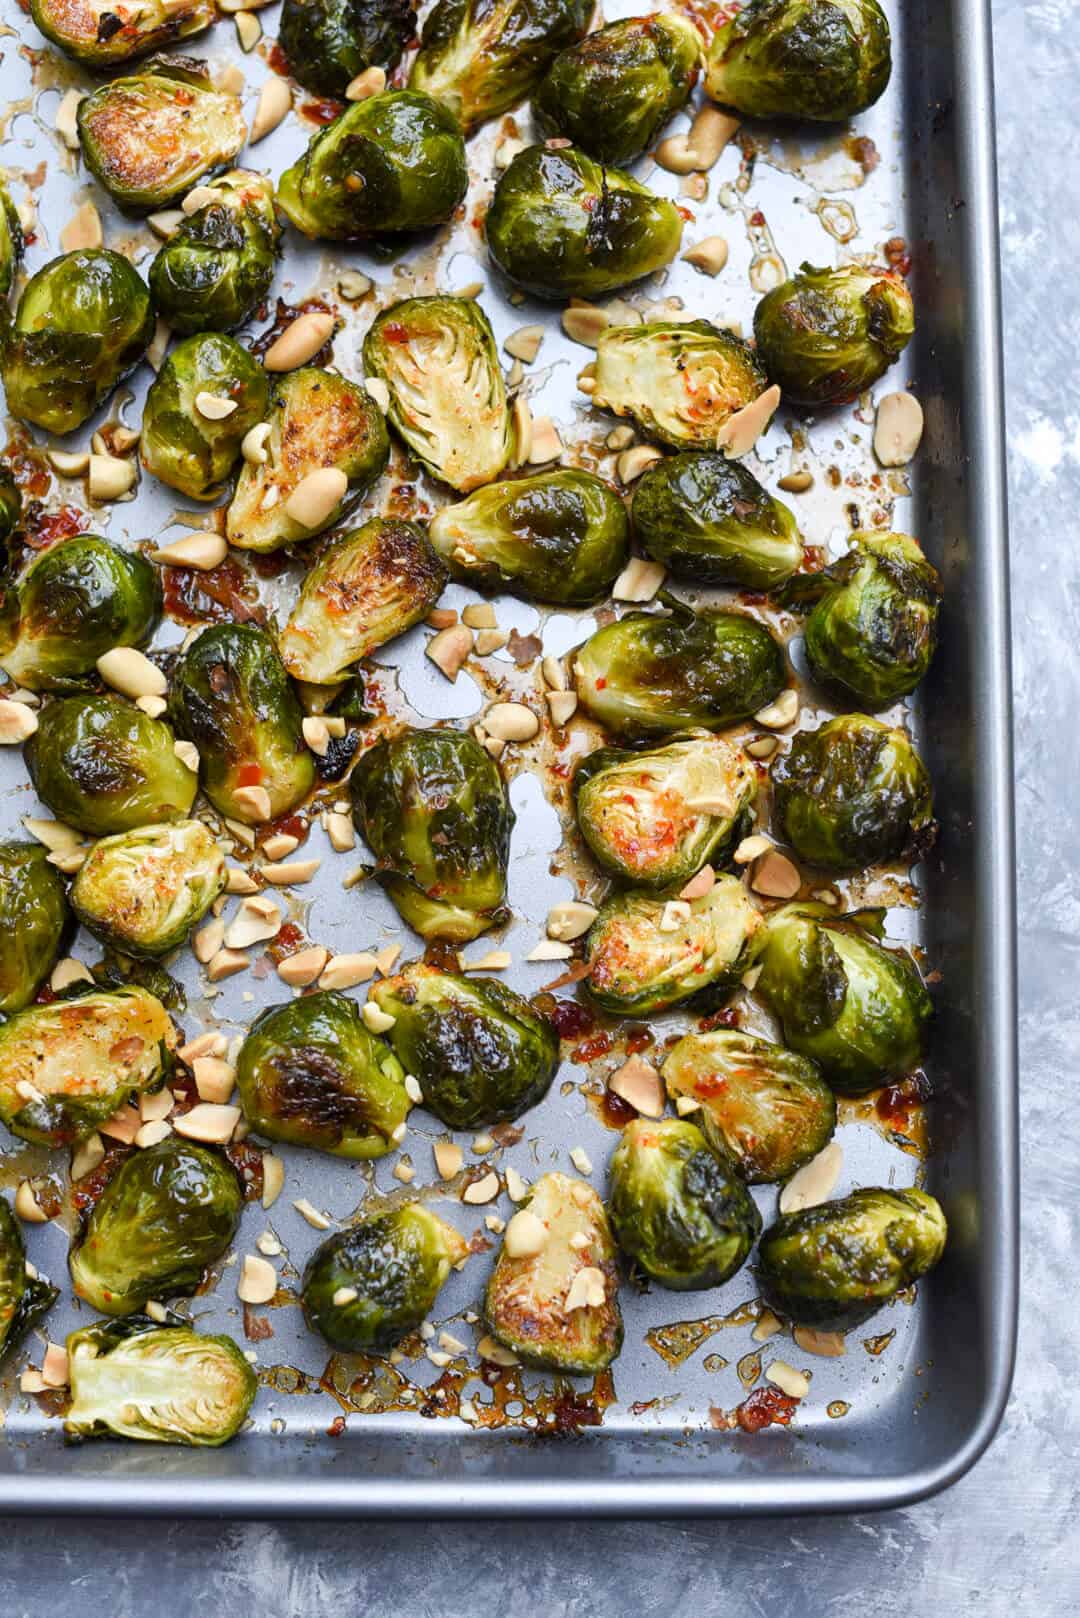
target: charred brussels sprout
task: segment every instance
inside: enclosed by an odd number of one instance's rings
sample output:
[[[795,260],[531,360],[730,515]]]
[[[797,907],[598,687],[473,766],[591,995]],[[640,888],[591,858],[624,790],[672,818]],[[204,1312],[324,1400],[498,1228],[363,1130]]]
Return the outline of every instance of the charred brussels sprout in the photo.
[[[788,507],[776,500],[740,462],[715,452],[699,451],[670,456],[652,465],[634,485],[632,512],[634,528],[646,553],[681,577],[706,585],[730,585],[756,590],[770,590],[786,582],[803,561],[803,547],[796,521]]]
[[[430,538],[457,580],[488,591],[507,590],[526,599],[563,604],[585,604],[606,593],[625,563],[628,545],[628,524],[624,504],[607,482],[584,470],[568,469],[488,485],[458,504],[442,508],[430,521]]]
[[[244,1113],[253,1130],[271,1139],[316,1148],[351,1160],[382,1157],[394,1148],[393,1134],[405,1121],[411,1105],[403,1085],[405,1074],[396,1056],[367,1030],[356,1002],[343,994],[326,990],[264,1011],[251,1026],[238,1058],[237,1079]]]
[[[688,322],[660,321],[606,328],[601,334],[597,348],[592,405],[632,419],[648,436],[682,450],[712,450],[725,423],[765,391],[769,380],[755,351],[737,335],[702,319]]]
[[[280,639],[281,656],[290,675],[314,685],[333,685],[347,678],[353,664],[424,619],[439,596],[446,581],[446,570],[420,527],[400,519],[377,517],[332,542],[305,576],[301,590]]]
[[[221,623],[204,630],[181,657],[173,674],[169,711],[179,731],[198,748],[202,763],[204,791],[219,813],[249,824],[263,819],[244,794],[244,788],[262,787],[268,795],[271,820],[292,809],[314,784],[314,763],[302,737],[302,710],[269,634],[253,624]]]
[[[900,276],[879,266],[855,264],[823,269],[804,264],[798,274],[766,294],[755,307],[754,331],[761,363],[789,401],[807,406],[843,405],[874,384],[897,359],[914,333],[914,312],[910,294]]]
[[[761,969],[755,989],[781,1024],[784,1040],[792,1049],[818,1062],[832,1088],[841,1094],[863,1094],[893,1076],[911,1071],[922,1059],[925,1029],[933,1007],[918,970],[908,952],[879,943],[880,921],[878,912],[856,912],[838,917],[819,904],[792,904],[770,913],[761,931],[758,952]]]
[[[689,1121],[636,1119],[627,1126],[610,1163],[609,1210],[617,1244],[651,1279],[673,1290],[699,1290],[723,1284],[746,1260],[761,1227],[760,1214],[744,1186],[712,1150],[701,1131]]]
[[[932,791],[928,772],[905,732],[858,713],[830,719],[815,732],[802,732],[794,737],[789,751],[776,759],[771,770],[778,826],[803,860],[836,869],[860,868],[917,850],[918,841],[932,826]]]
[[[581,704],[594,719],[620,734],[659,735],[695,726],[717,729],[748,717],[775,699],[785,683],[784,654],[779,644],[762,624],[744,614],[720,611],[696,612],[668,597],[671,614],[632,613],[594,633],[575,654],[576,685]]]
[[[464,1261],[469,1248],[459,1233],[418,1202],[359,1223],[330,1237],[314,1252],[305,1269],[302,1288],[303,1310],[308,1326],[341,1351],[385,1353],[424,1321],[453,1266]]]
[[[194,1294],[202,1282],[207,1267],[225,1254],[237,1230],[243,1203],[239,1178],[225,1156],[173,1135],[126,1158],[105,1186],[68,1258],[74,1293],[104,1315],[123,1315],[143,1309],[149,1300]]]
[[[31,17],[42,34],[65,53],[86,66],[100,70],[111,68],[206,30],[218,15],[212,0],[139,0],[137,6],[119,2],[115,11],[89,0],[29,0]]]
[[[157,313],[175,334],[189,335],[205,330],[227,331],[242,324],[266,296],[272,283],[281,234],[275,211],[273,187],[265,177],[247,170],[234,170],[212,181],[207,188],[213,198],[184,219],[158,252],[149,271],[149,283]]]
[[[599,162],[617,164],[630,162],[647,149],[667,121],[685,105],[697,80],[703,46],[694,24],[680,14],[658,14],[612,22],[559,53],[533,98],[534,111],[547,135],[567,138]]]
[[[285,0],[279,24],[279,43],[286,56],[291,74],[302,86],[318,96],[342,99],[352,79],[372,65],[394,69],[416,31],[416,0]]]
[[[268,379],[259,362],[234,339],[224,334],[205,332],[185,339],[169,353],[147,395],[142,419],[141,450],[144,467],[169,486],[194,499],[208,500],[216,498],[240,455],[241,443],[249,429],[265,416],[268,398]]]
[[[680,247],[683,221],[676,207],[619,169],[604,167],[578,149],[535,145],[518,154],[499,179],[486,218],[487,243],[493,259],[511,282],[544,298],[592,297],[620,288],[670,263]]]
[[[69,691],[85,685],[94,676],[97,659],[115,646],[143,646],[152,635],[160,618],[162,599],[160,580],[156,569],[139,554],[123,550],[96,535],[78,535],[37,554],[15,586],[16,605],[9,642],[0,653],[0,665],[15,683],[34,690]]]
[[[78,872],[71,890],[71,903],[80,921],[94,934],[121,952],[139,957],[157,957],[179,946],[221,893],[226,881],[225,857],[218,843],[200,821],[184,820],[165,825],[149,826],[103,839],[93,847]]]
[[[862,1188],[843,1198],[780,1217],[761,1237],[758,1259],[758,1279],[767,1304],[793,1323],[821,1330],[847,1331],[861,1324],[937,1264],[944,1250],[947,1232],[944,1215],[935,1198],[921,1191]]]
[[[154,333],[154,316],[147,287],[128,260],[107,248],[72,251],[53,259],[33,276],[22,291],[14,320],[0,353],[0,370],[11,413],[53,434],[64,435],[83,424],[142,357]]]
[[[672,741],[665,746],[644,751],[602,748],[584,757],[574,774],[573,793],[578,826],[592,853],[605,870],[628,884],[653,888],[682,885],[708,861],[719,864],[749,829],[757,790],[756,768],[739,749],[723,738],[705,732]]]
[[[750,964],[751,942],[760,924],[760,913],[749,903],[741,883],[733,876],[721,874],[707,894],[688,901],[679,900],[675,889],[665,896],[633,891],[614,896],[601,909],[585,941],[589,971],[584,983],[590,998],[603,1009],[621,1016],[644,1016],[700,996],[699,1004],[718,1005],[737,985]]]
[[[258,464],[244,459],[227,516],[228,543],[242,550],[271,551],[308,540],[341,521],[384,471],[389,459],[389,438],[383,414],[365,390],[336,373],[315,367],[305,367],[282,376],[271,389],[267,414],[271,430],[264,447],[266,460]],[[308,474],[329,466],[343,472],[347,480],[347,491],[325,520],[310,528],[291,514],[290,497]]]
[[[19,1225],[6,1200],[0,1197],[0,1358],[18,1343],[28,1330],[39,1322],[59,1296],[58,1290],[39,1276],[28,1274],[24,1243]]]
[[[256,1374],[232,1339],[223,1335],[205,1335],[187,1327],[159,1326],[151,1320],[136,1317],[86,1326],[67,1337],[72,1398],[65,1420],[65,1434],[72,1439],[107,1437],[214,1448],[230,1440],[245,1421],[258,1389]]]
[[[586,0],[438,0],[427,15],[422,32],[420,50],[410,71],[410,86],[435,98],[452,113],[467,134],[528,98],[557,52],[583,36],[591,9]]]
[[[594,1189],[584,1181],[553,1171],[536,1180],[521,1208],[542,1227],[542,1245],[526,1243],[533,1251],[518,1252],[510,1223],[486,1290],[485,1314],[493,1335],[529,1366],[574,1374],[591,1374],[608,1367],[618,1354],[624,1337],[619,1301],[616,1251],[604,1206]]]
[[[890,29],[877,0],[752,0],[718,28],[708,50],[705,87],[710,97],[748,117],[797,119],[821,122],[843,121],[865,110],[881,97],[891,74]]]
[[[718,1029],[684,1036],[676,1043],[663,1063],[662,1074],[669,1094],[677,1101],[681,1096],[700,1103],[695,1119],[711,1146],[731,1163],[740,1177],[752,1183],[771,1183],[787,1179],[828,1145],[836,1126],[836,1099],[814,1062],[769,1041],[734,1030]]]
[[[47,851],[42,845],[9,842],[0,844],[0,1013],[17,1012],[31,1002],[55,963],[68,922],[68,915],[63,883],[56,868],[48,863]]]
[[[175,755],[175,737],[169,725],[114,697],[67,697],[49,704],[40,712],[38,729],[26,744],[25,756],[31,780],[39,796],[63,822],[96,836],[122,832],[188,815],[198,787],[197,775]]]
[[[465,943],[506,919],[505,895],[510,836],[514,818],[498,767],[471,734],[447,729],[409,730],[381,741],[363,755],[350,778],[354,821],[377,860],[377,875],[405,921],[425,938]]]
[[[18,212],[10,196],[4,172],[0,169],[0,298],[6,298],[13,284],[15,273],[24,251],[24,237]]]
[[[498,476],[511,460],[517,444],[491,324],[474,299],[438,295],[404,300],[385,309],[376,318],[364,339],[363,356],[367,372],[385,382],[390,394],[389,420],[411,450],[431,474],[464,494]]]
[[[352,105],[313,138],[305,154],[280,177],[277,194],[279,205],[299,232],[314,238],[348,240],[429,229],[450,219],[465,193],[468,179],[463,137],[453,116],[430,97],[409,91],[388,91]]]
[[[164,1007],[155,996],[137,986],[113,991],[91,991],[84,995],[22,1010],[0,1026],[0,1118],[14,1134],[41,1146],[57,1147],[76,1144],[91,1134],[126,1102],[131,1094],[158,1091],[169,1074],[177,1034]]]
[[[388,1037],[405,1070],[417,1077],[427,1108],[452,1129],[465,1129],[512,1120],[537,1103],[548,1090],[559,1061],[559,1041],[552,1027],[526,1000],[496,980],[444,972],[417,962],[395,977],[377,985],[370,995],[380,1009],[396,1019]]]

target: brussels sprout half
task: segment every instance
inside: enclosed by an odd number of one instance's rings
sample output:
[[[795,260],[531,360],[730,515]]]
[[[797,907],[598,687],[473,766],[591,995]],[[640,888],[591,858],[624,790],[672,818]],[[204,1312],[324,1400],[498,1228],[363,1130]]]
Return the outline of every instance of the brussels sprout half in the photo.
[[[732,415],[746,407],[768,387],[768,376],[751,346],[732,332],[702,319],[688,322],[656,321],[624,326],[609,326],[600,334],[595,364],[595,386],[590,403],[620,416],[629,416],[645,434],[681,450],[713,450],[720,430]]]
[[[148,52],[160,49],[208,29],[218,14],[212,0],[116,0],[115,9],[87,0],[29,0],[30,15],[41,33],[68,56],[90,68],[102,70],[124,64]]]
[[[233,338],[221,333],[201,332],[181,342],[168,354],[146,396],[142,420],[141,453],[145,468],[166,484],[193,499],[215,500],[240,456],[241,443],[250,428],[265,416],[269,390],[267,376],[259,362]],[[209,414],[200,408],[205,396],[234,408],[222,417],[216,403]]]
[[[583,605],[606,593],[626,562],[629,526],[624,505],[612,487],[594,474],[573,468],[487,485],[460,503],[441,508],[430,521],[430,539],[456,579],[483,590],[508,591],[523,598],[561,604]]]
[[[187,816],[198,789],[198,777],[175,753],[175,735],[169,726],[116,697],[66,697],[48,704],[40,713],[38,728],[25,745],[24,756],[36,792],[63,822],[98,837]]]
[[[92,848],[77,874],[69,896],[78,919],[101,940],[126,954],[153,958],[180,946],[226,886],[226,859],[220,846],[200,821],[184,820],[165,825],[149,826],[102,839]]]
[[[410,71],[409,86],[430,95],[448,108],[468,135],[485,122],[507,112],[530,95],[558,51],[584,35],[590,13],[589,0],[437,0],[425,18],[419,52]]]
[[[148,280],[156,311],[173,333],[183,336],[206,330],[226,331],[244,323],[269,292],[280,247],[281,229],[275,214],[273,185],[263,175],[238,168],[211,181],[206,189],[213,197],[184,219],[159,250],[151,266]]]
[[[748,117],[836,122],[855,116],[876,102],[884,92],[892,70],[889,22],[876,0],[752,0],[719,26],[708,49],[705,85],[708,96]]]
[[[915,324],[911,295],[900,276],[877,265],[848,264],[837,268],[817,268],[803,263],[799,273],[764,295],[755,308],[754,329],[760,363],[790,402],[807,406],[843,405],[874,384],[897,359],[913,335]]]
[[[24,1242],[18,1222],[5,1199],[0,1196],[0,1358],[17,1344],[27,1332],[42,1319],[59,1296],[59,1290],[37,1275],[28,1274]]]
[[[416,0],[285,0],[279,23],[278,41],[287,59],[290,73],[301,85],[317,96],[342,99],[352,79],[374,64],[391,71],[416,33]]]
[[[518,153],[499,179],[484,224],[489,250],[499,268],[513,283],[543,298],[593,297],[618,289],[667,265],[677,255],[684,223],[677,207],[617,168],[605,168],[574,147],[554,148],[539,144]]]
[[[48,863],[48,850],[41,845],[7,842],[0,845],[0,1013],[17,1012],[30,1003],[57,960],[69,920],[63,882],[56,867]]]
[[[11,289],[16,271],[24,252],[24,238],[20,217],[9,193],[6,174],[0,169],[0,297],[6,298]]]
[[[730,585],[755,590],[770,590],[786,582],[803,561],[802,541],[793,512],[769,493],[743,464],[717,452],[697,451],[668,456],[650,467],[635,483],[631,510],[634,528],[645,552],[680,577],[705,585]]]

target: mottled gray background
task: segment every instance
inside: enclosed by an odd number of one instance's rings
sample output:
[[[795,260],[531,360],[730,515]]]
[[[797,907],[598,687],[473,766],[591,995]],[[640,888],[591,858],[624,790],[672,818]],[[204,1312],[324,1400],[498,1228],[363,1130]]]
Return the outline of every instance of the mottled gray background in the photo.
[[[1067,1328],[1077,1271],[1080,1124],[1075,1067],[1080,1031],[1075,979],[1080,952],[1080,818],[1076,735],[1080,698],[1080,381],[1076,270],[1080,257],[1080,167],[1076,160],[1077,101],[1080,96],[1080,5],[1071,0],[994,6],[1009,428],[1020,885],[1025,1284],[1016,1384],[1001,1434],[974,1472],[945,1495],[918,1507],[885,1516],[692,1525],[587,1523],[503,1526],[19,1522],[0,1537],[1,1618],[65,1618],[93,1607],[115,1618],[142,1618],[154,1610],[265,1618],[450,1618],[674,1615],[860,1618],[1056,1618],[1080,1607],[1080,1404],[1075,1395],[1077,1345]]]

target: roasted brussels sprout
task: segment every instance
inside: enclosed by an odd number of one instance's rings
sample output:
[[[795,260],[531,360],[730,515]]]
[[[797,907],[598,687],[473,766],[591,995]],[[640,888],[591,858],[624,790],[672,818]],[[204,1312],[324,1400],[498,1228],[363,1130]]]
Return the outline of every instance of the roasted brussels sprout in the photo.
[[[792,1049],[817,1061],[832,1088],[841,1094],[862,1094],[918,1065],[922,1057],[925,1027],[933,1007],[914,960],[902,949],[884,947],[880,941],[880,912],[853,912],[839,917],[820,904],[791,904],[771,912],[761,930],[757,951],[761,969],[755,989],[781,1024],[784,1040]]]
[[[387,1037],[404,1068],[420,1082],[425,1107],[451,1128],[465,1129],[512,1120],[537,1103],[548,1090],[559,1062],[559,1040],[553,1028],[525,999],[495,979],[444,972],[418,962],[372,989],[370,999],[396,1020]]]
[[[500,475],[515,453],[516,440],[493,332],[487,317],[474,299],[439,295],[404,300],[381,311],[365,337],[363,355],[366,371],[384,381],[390,394],[389,420],[413,453],[431,474],[464,494]]]
[[[0,844],[0,1013],[17,1012],[31,1002],[55,963],[69,920],[63,883],[56,868],[48,863],[47,850],[43,845],[7,842]]]
[[[703,49],[701,37],[691,21],[678,13],[662,13],[612,22],[559,53],[533,97],[533,109],[545,134],[567,138],[600,163],[627,164],[646,150],[667,121],[685,105],[697,80]]]
[[[708,49],[705,85],[708,96],[748,117],[796,119],[820,122],[839,122],[862,112],[881,97],[892,73],[889,23],[876,0],[751,0],[719,26]]]
[[[719,432],[729,418],[755,400],[769,385],[764,368],[751,346],[732,332],[703,320],[687,321],[657,321],[605,328],[598,341],[592,404],[621,416],[629,416],[646,435],[682,450],[713,450]]]
[[[447,729],[409,730],[382,740],[362,756],[350,778],[355,825],[376,856],[378,877],[405,921],[424,937],[458,943],[469,941],[508,918],[504,903],[510,834],[515,819],[498,766],[471,734]]]
[[[163,1005],[155,996],[137,986],[113,991],[91,991],[81,996],[22,1009],[0,1026],[0,1118],[15,1135],[39,1145],[56,1147],[76,1144],[91,1134],[126,1102],[130,1094],[159,1090],[170,1072],[177,1034]]]
[[[464,1261],[469,1247],[459,1233],[418,1202],[355,1224],[329,1238],[314,1253],[303,1272],[302,1301],[306,1323],[337,1349],[348,1352],[387,1352],[402,1338],[419,1326],[431,1309],[452,1267]]]
[[[675,1100],[684,1097],[701,1104],[694,1118],[711,1146],[731,1163],[737,1173],[752,1184],[784,1181],[825,1148],[834,1132],[837,1114],[836,1099],[814,1062],[775,1043],[735,1030],[717,1029],[683,1036],[664,1059],[662,1073],[668,1092]]]
[[[148,279],[156,311],[174,333],[184,336],[207,330],[227,331],[242,324],[266,296],[272,283],[282,233],[275,212],[273,185],[263,175],[238,168],[210,182],[206,189],[213,197],[184,219],[159,250],[151,266]]]
[[[184,820],[165,825],[154,825],[108,837],[95,844],[77,874],[70,893],[72,906],[80,921],[100,939],[124,953],[140,957],[158,957],[179,946],[221,893],[226,883],[225,855],[201,821]]]
[[[29,0],[30,15],[42,34],[69,56],[93,69],[108,69],[206,30],[218,14],[211,0],[139,0],[135,6],[120,0],[115,12],[89,0]]]
[[[13,475],[6,467],[0,466],[0,558],[4,553],[11,537],[19,527],[22,516],[22,495]],[[15,618],[12,587],[0,584],[0,637],[10,638]]]
[[[303,741],[301,707],[269,634],[253,624],[218,623],[203,631],[180,658],[174,671],[170,697],[170,713],[178,730],[200,750],[203,790],[220,813],[249,824],[284,814],[304,798],[315,780],[313,757]],[[261,815],[244,788],[263,787],[269,798],[269,817]]]
[[[183,340],[168,354],[147,394],[142,420],[141,453],[145,468],[167,485],[196,500],[215,499],[240,456],[241,443],[247,432],[266,415],[269,381],[259,362],[233,338],[221,333],[203,332]]]
[[[224,1155],[173,1135],[126,1158],[108,1181],[68,1257],[74,1293],[104,1315],[123,1315],[142,1310],[149,1300],[192,1295],[202,1283],[206,1268],[224,1255],[236,1232],[244,1202],[238,1176]]]
[[[748,717],[775,699],[785,683],[784,652],[765,626],[745,614],[722,611],[696,612],[668,596],[669,615],[634,612],[595,632],[575,654],[576,689],[583,707],[593,718],[618,733],[659,736],[693,726],[717,729]]]
[[[88,168],[120,207],[137,213],[162,208],[191,189],[208,172],[231,161],[247,140],[247,128],[238,96],[215,87],[205,62],[194,58],[161,56],[149,61],[130,76],[110,80],[78,104],[77,125],[83,156]]]
[[[65,1419],[65,1434],[72,1439],[111,1437],[204,1447],[219,1447],[234,1436],[246,1418],[259,1387],[255,1373],[233,1340],[224,1335],[204,1335],[188,1327],[158,1325],[147,1318],[97,1322],[67,1336],[72,1401]]]
[[[282,376],[271,389],[267,414],[271,430],[265,444],[266,462],[243,461],[227,517],[228,543],[242,550],[272,551],[307,540],[340,522],[387,468],[390,440],[382,412],[365,390],[336,373],[307,366]],[[290,514],[290,498],[306,475],[328,466],[340,470],[348,479],[347,493],[325,519],[310,528]]]
[[[805,625],[805,648],[811,669],[818,680],[837,687],[871,708],[888,705],[913,691],[928,670],[936,645],[936,628],[942,589],[940,577],[912,537],[897,533],[855,533],[849,553],[823,570],[791,580],[778,599],[786,607],[815,603]]]
[[[36,554],[14,588],[15,608],[0,637],[0,666],[16,684],[35,690],[71,691],[87,684],[95,672],[97,659],[115,646],[144,646],[159,623],[163,595],[157,570],[137,552],[125,551],[98,536],[82,533]]]
[[[13,284],[15,273],[24,251],[24,240],[20,217],[9,193],[4,172],[0,169],[0,298],[6,298]]]
[[[283,663],[293,677],[317,685],[334,685],[347,678],[353,664],[423,619],[439,597],[446,581],[446,570],[420,526],[400,519],[375,517],[358,529],[334,539],[307,573],[279,642]]]
[[[541,1249],[512,1256],[514,1241],[505,1237],[486,1289],[485,1314],[493,1335],[529,1366],[574,1374],[594,1373],[607,1368],[619,1353],[623,1338],[615,1247],[604,1206],[593,1187],[582,1180],[551,1171],[535,1182],[521,1207],[546,1231]]]
[[[644,751],[602,748],[584,757],[572,780],[577,823],[592,853],[605,870],[630,885],[659,888],[683,884],[708,861],[720,864],[750,827],[757,790],[757,770],[741,750],[725,739],[706,732],[676,739],[665,746]]]
[[[17,1220],[12,1213],[7,1201],[0,1197],[0,1358],[18,1343],[28,1330],[39,1322],[59,1296],[58,1290],[36,1274],[32,1276],[28,1273],[23,1237]]]
[[[697,997],[699,1005],[719,1005],[736,986],[751,962],[751,941],[761,922],[760,913],[751,905],[740,882],[731,875],[720,875],[706,895],[686,901],[678,900],[676,889],[665,895],[631,891],[615,895],[603,905],[586,938],[586,957],[590,971],[584,982],[589,997],[604,1010],[617,1014],[643,1016]]]
[[[410,71],[410,86],[435,98],[451,112],[467,134],[527,99],[558,52],[584,35],[590,13],[589,0],[437,0],[425,19],[419,52]]]
[[[936,1199],[923,1191],[861,1188],[842,1198],[783,1216],[762,1235],[758,1258],[758,1278],[766,1303],[793,1323],[821,1330],[847,1331],[861,1324],[937,1264],[944,1250],[947,1232],[944,1215]]]
[[[148,288],[126,258],[108,249],[88,249],[69,252],[51,260],[31,278],[22,291],[13,323],[0,350],[0,368],[9,409],[16,416],[59,436],[81,426],[143,355],[153,335],[155,322]]]
[[[803,562],[803,546],[795,518],[787,506],[776,500],[740,462],[715,452],[697,451],[669,456],[651,466],[634,485],[632,513],[634,528],[646,553],[680,577],[705,585],[730,585],[755,590],[770,590],[784,583]]]
[[[393,70],[416,31],[416,0],[285,0],[279,23],[278,41],[288,61],[290,74],[316,96],[343,99],[351,80],[373,64]]]
[[[187,816],[198,788],[198,777],[175,753],[175,737],[169,726],[116,697],[67,697],[48,704],[39,715],[38,729],[25,745],[25,760],[37,794],[63,822],[98,837]]]
[[[790,402],[812,407],[844,404],[872,386],[898,358],[913,334],[915,325],[912,299],[900,275],[879,266],[854,263],[835,268],[816,268],[804,263],[798,274],[767,293],[755,307],[754,328],[759,358],[769,376]]]
[[[449,220],[465,194],[468,179],[463,137],[453,115],[429,97],[410,91],[387,91],[351,105],[334,122],[314,135],[305,154],[279,178],[277,201],[294,226],[308,237],[347,240],[425,230]]]
[[[684,225],[677,207],[617,168],[606,168],[575,147],[552,148],[539,143],[518,154],[499,178],[486,218],[487,243],[493,260],[513,283],[543,298],[595,297],[629,284],[667,265],[677,255]]]
[[[429,531],[432,542],[458,580],[484,590],[507,590],[526,599],[562,604],[585,604],[606,593],[626,562],[628,543],[628,524],[625,507],[611,486],[592,473],[575,468],[492,484],[475,492],[463,502],[440,509],[431,520]]]

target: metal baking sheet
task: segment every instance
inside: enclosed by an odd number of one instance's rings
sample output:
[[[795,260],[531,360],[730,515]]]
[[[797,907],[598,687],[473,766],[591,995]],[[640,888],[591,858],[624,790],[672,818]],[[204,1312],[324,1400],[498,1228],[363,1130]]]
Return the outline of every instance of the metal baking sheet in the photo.
[[[916,466],[883,479],[868,450],[873,416],[858,406],[810,419],[783,409],[757,453],[756,471],[771,488],[797,458],[815,471],[815,490],[796,501],[806,539],[836,555],[852,526],[893,526],[917,534],[946,581],[941,650],[911,720],[935,780],[942,835],[931,859],[913,873],[920,905],[894,880],[889,932],[919,943],[942,978],[932,1058],[934,1151],[924,1160],[898,1149],[872,1120],[846,1115],[842,1190],[857,1183],[924,1184],[944,1201],[952,1232],[946,1258],[910,1307],[899,1302],[852,1337],[844,1360],[811,1360],[780,1338],[763,1349],[814,1371],[793,1425],[756,1434],[716,1430],[709,1412],[732,1409],[745,1394],[736,1366],[752,1350],[752,1270],[711,1293],[623,1292],[627,1342],[607,1389],[580,1378],[561,1390],[539,1373],[487,1387],[473,1351],[445,1371],[412,1354],[392,1370],[334,1363],[291,1305],[266,1311],[274,1336],[252,1344],[262,1382],[250,1429],[218,1453],[105,1443],[65,1449],[57,1422],[17,1391],[18,1368],[41,1355],[37,1339],[5,1366],[0,1506],[9,1511],[279,1515],[604,1513],[658,1515],[859,1509],[900,1504],[945,1486],[973,1463],[995,1431],[1011,1377],[1016,1285],[1016,1154],[1007,594],[988,6],[981,0],[922,1],[889,10],[896,63],[888,95],[850,130],[808,137],[751,127],[709,175],[707,200],[688,199],[687,243],[718,232],[730,242],[728,267],[713,281],[680,263],[626,294],[638,309],[679,298],[689,313],[744,322],[780,268],[881,253],[898,239],[909,254],[919,330],[882,389],[911,384],[926,407],[927,431]],[[533,412],[555,417],[572,460],[594,464],[611,422],[589,411],[573,383],[588,353],[567,341],[550,306],[510,300],[489,270],[476,220],[493,185],[494,124],[470,142],[471,191],[461,222],[395,260],[291,239],[274,291],[293,303],[321,295],[343,315],[334,358],[345,375],[360,375],[359,341],[376,308],[414,291],[455,290],[476,282],[500,340],[521,324],[543,321],[547,335],[525,383]],[[90,194],[104,215],[107,241],[146,268],[155,245],[145,230],[113,211],[54,131],[62,91],[91,81],[46,46],[13,0],[4,0],[2,163],[38,210],[28,269],[54,255],[62,225]],[[319,1237],[292,1207],[301,1195],[345,1222],[370,1198],[420,1193],[467,1234],[484,1234],[483,1213],[510,1214],[505,1195],[490,1211],[469,1209],[432,1183],[437,1120],[417,1109],[404,1144],[418,1175],[405,1194],[388,1159],[372,1168],[287,1149],[287,1190],[269,1213],[252,1204],[216,1288],[190,1305],[200,1323],[243,1336],[234,1262],[268,1226],[283,1242],[282,1282],[291,1289]],[[565,855],[545,745],[514,760],[511,797],[518,816],[510,867],[510,983],[534,994],[553,968],[523,964],[551,903],[570,894],[582,869]],[[618,1060],[618,1049],[591,1066],[565,1061],[547,1100],[524,1119],[524,1138],[492,1159],[530,1179],[583,1146],[601,1189],[614,1137],[585,1095]],[[519,692],[538,678],[501,654],[449,685],[422,655],[423,629],[377,655],[390,714],[468,724],[495,690]],[[420,949],[374,884],[344,891],[340,879],[360,855],[334,855],[316,823],[305,851],[324,857],[316,882],[295,892],[294,917],[314,940],[339,951],[400,941],[407,959]],[[176,966],[189,994],[186,1033],[217,1024],[231,1035],[286,993],[274,975],[247,971],[208,995],[188,956]],[[176,498],[144,477],[136,501],[94,510],[91,527],[125,544],[178,535]],[[508,598],[496,602],[498,621],[562,653],[590,632],[591,614],[547,613]],[[439,1296],[433,1323],[472,1344],[489,1257],[478,1253]],[[240,55],[228,18],[189,49],[243,73],[248,112],[269,69],[262,54]],[[241,160],[276,175],[302,150],[315,125],[296,115]],[[0,831],[9,836],[37,805],[18,757],[0,757]],[[67,1238],[63,1220],[28,1232],[31,1259],[63,1285]],[[358,306],[338,301],[335,279],[345,265],[370,273],[376,292]],[[150,374],[144,365],[105,413],[136,423]],[[5,1139],[0,1177],[10,1187],[42,1157]],[[669,1365],[647,1334],[693,1320],[678,1336],[690,1353]],[[56,1340],[81,1317],[66,1296],[46,1323]],[[80,486],[53,482],[49,506],[81,503]],[[680,182],[644,161],[635,168],[671,196]],[[289,572],[262,587],[271,607],[296,585]],[[413,484],[419,510],[444,498],[421,480]],[[364,504],[374,512],[394,491],[388,478]],[[266,49],[276,32],[276,9],[262,10]],[[640,10],[623,0],[604,9],[608,20]],[[453,585],[444,600],[458,607],[474,597]],[[673,1014],[658,1021],[661,1036],[681,1024]],[[776,1192],[756,1192],[767,1218]],[[879,1354],[862,1343],[893,1333]],[[85,936],[75,953],[97,958]]]

